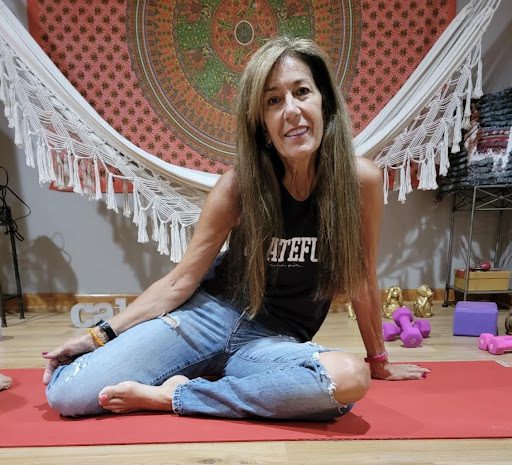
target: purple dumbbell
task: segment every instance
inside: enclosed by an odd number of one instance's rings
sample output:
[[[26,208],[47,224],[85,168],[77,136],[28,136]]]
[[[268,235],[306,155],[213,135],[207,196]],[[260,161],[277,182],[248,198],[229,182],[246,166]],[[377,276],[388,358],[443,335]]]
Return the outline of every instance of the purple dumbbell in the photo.
[[[406,347],[411,348],[417,347],[421,344],[423,340],[423,336],[418,328],[413,326],[412,323],[414,318],[412,313],[410,309],[406,307],[398,307],[393,313],[393,319],[398,327],[401,328],[400,338]]]
[[[429,337],[431,330],[431,326],[429,321],[425,319],[418,319],[414,321],[413,326],[417,328],[420,332],[423,338],[425,338]]]
[[[399,338],[402,330],[394,323],[385,322],[382,326],[382,331],[383,337],[385,341],[393,341]],[[418,319],[413,322],[412,326],[419,330],[423,338],[429,337],[431,330],[430,321],[423,319]]]
[[[382,324],[382,332],[384,340],[385,341],[394,341],[400,336],[401,330],[396,324],[388,322]]]
[[[489,341],[488,350],[490,354],[497,355],[501,355],[508,351],[512,351],[512,337],[508,336],[493,336]]]

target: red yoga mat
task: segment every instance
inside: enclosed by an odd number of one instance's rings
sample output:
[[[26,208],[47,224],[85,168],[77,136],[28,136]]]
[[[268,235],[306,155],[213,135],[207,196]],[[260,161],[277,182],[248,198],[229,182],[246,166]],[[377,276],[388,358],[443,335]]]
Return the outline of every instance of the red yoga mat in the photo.
[[[204,442],[374,439],[463,438],[512,438],[512,413],[510,409],[510,387],[512,383],[512,369],[493,361],[471,362],[423,362],[420,364],[433,370],[424,380],[394,382],[374,381],[368,394],[349,414],[333,422],[274,422],[254,420],[234,420],[182,417],[164,413],[115,415],[78,419],[64,419],[48,407],[41,382],[42,369],[23,369],[1,370],[14,379],[10,390],[0,392],[0,447],[56,446]]]

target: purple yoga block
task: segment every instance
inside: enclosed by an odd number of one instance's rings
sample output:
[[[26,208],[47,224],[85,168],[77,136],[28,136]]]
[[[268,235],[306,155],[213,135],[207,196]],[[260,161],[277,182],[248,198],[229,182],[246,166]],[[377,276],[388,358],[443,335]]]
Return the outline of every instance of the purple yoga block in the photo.
[[[483,333],[490,333],[494,335],[498,334],[497,328],[498,322],[498,311],[497,304],[493,302],[469,301],[461,301],[456,304],[454,312],[453,329],[453,335],[466,336],[479,336]]]

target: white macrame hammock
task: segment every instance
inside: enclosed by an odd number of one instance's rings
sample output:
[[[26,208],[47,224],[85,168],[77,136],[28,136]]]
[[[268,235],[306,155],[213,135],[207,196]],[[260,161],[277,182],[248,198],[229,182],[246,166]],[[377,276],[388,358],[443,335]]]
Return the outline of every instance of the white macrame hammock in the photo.
[[[155,241],[161,254],[168,254],[173,262],[179,262],[186,248],[191,231],[198,219],[205,195],[217,181],[218,176],[169,164],[137,147],[108,125],[69,82],[4,3],[0,0],[0,99],[4,104],[9,126],[15,129],[15,144],[24,147],[27,165],[38,168],[40,184],[53,183],[94,199],[102,199],[101,177],[105,175],[107,183],[106,203],[108,208],[119,212],[118,199],[114,192],[114,178],[124,182],[123,212],[138,226],[138,242],[149,242],[148,217],[152,224],[151,239]],[[357,155],[373,159],[384,171],[384,191],[386,203],[389,189],[398,190],[398,200],[403,202],[412,189],[411,164],[418,164],[419,189],[437,189],[436,174],[445,175],[449,166],[448,151],[458,152],[462,128],[469,126],[470,100],[482,96],[481,38],[501,0],[472,0],[453,20],[404,85],[375,118],[354,140]],[[393,187],[388,182],[390,171],[398,171]],[[127,194],[130,183],[133,187],[133,195]]]

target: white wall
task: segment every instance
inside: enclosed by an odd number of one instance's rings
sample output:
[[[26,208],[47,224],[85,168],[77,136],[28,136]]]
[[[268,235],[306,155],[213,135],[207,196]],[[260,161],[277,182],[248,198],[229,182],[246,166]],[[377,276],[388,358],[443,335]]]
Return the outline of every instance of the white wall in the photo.
[[[102,202],[90,202],[80,196],[51,191],[45,186],[39,187],[36,170],[26,167],[22,150],[13,145],[13,129],[7,128],[7,119],[0,115],[0,165],[9,171],[9,186],[31,207],[32,215],[19,221],[20,232],[26,240],[17,244],[23,293],[138,293],[167,271],[171,265],[168,257],[160,256],[153,244],[140,244],[136,242],[137,232],[130,220],[107,210]],[[448,199],[438,204],[433,203],[433,193],[420,191],[412,193],[404,205],[397,202],[393,196],[385,210],[378,272],[381,286],[385,287],[396,283],[403,288],[414,288],[425,282],[438,289],[445,286],[450,214],[450,203]],[[484,40],[484,91],[489,92],[512,86],[512,68],[510,55],[512,36],[512,2],[503,1]],[[473,253],[477,259],[493,258],[496,214],[481,213],[475,226]],[[3,290],[11,293],[15,291],[14,275],[8,237],[0,234],[0,280]],[[458,237],[454,245],[455,266],[462,266],[461,247],[467,243],[467,216],[460,216],[456,231]],[[511,269],[512,215],[507,214],[504,223],[506,253],[503,263]],[[6,4],[22,19],[25,14],[25,3],[18,0],[7,0]],[[23,215],[25,210],[18,201],[10,196],[9,201],[15,216]],[[0,171],[0,184],[5,181]],[[468,1],[459,1],[460,6]]]

